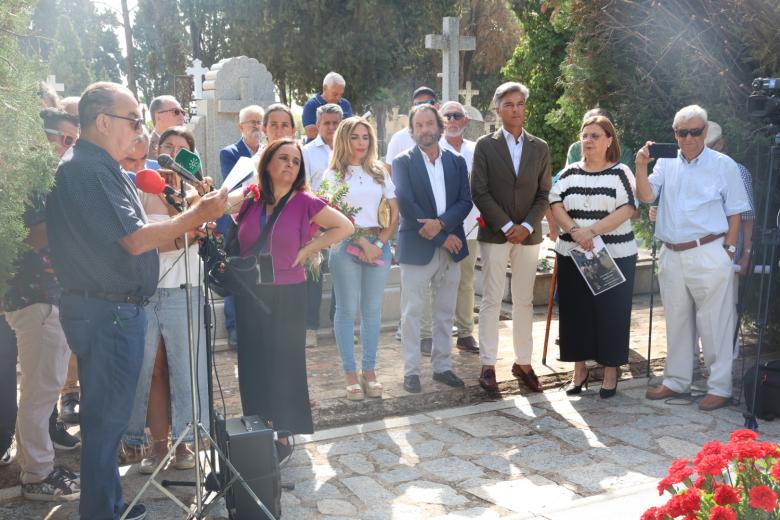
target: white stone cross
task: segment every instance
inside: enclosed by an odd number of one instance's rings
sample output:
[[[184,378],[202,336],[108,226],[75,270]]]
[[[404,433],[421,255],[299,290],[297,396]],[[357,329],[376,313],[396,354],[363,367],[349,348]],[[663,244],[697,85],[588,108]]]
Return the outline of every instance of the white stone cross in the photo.
[[[64,92],[64,84],[60,83],[56,83],[56,79],[55,75],[51,75],[47,76],[46,84],[56,92]]]
[[[185,71],[188,75],[193,77],[194,95],[195,100],[203,99],[203,90],[202,86],[203,80],[203,76],[209,69],[202,66],[202,60],[196,59],[192,62],[192,66],[187,68]]]
[[[429,49],[442,50],[442,101],[457,101],[458,91],[460,83],[459,70],[460,51],[476,50],[476,39],[472,36],[461,36],[459,30],[459,19],[455,17],[443,17],[443,34],[439,35],[428,34],[425,38],[425,46]]]
[[[472,106],[472,98],[480,94],[480,90],[472,90],[472,85],[471,81],[466,81],[466,89],[459,90],[459,94],[464,97],[464,106]]]

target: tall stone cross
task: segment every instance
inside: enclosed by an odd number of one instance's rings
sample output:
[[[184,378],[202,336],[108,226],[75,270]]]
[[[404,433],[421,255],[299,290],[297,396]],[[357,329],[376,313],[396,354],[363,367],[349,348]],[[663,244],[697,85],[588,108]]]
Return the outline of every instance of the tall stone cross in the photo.
[[[55,75],[48,75],[45,83],[50,87],[56,92],[64,92],[64,84],[60,83],[56,83],[56,79]]]
[[[480,90],[472,90],[472,85],[471,81],[466,81],[466,89],[459,90],[459,94],[464,97],[464,106],[472,106],[472,98],[480,94]]]
[[[192,66],[187,68],[185,71],[188,75],[193,77],[194,95],[195,100],[203,99],[203,76],[209,69],[205,67],[202,67],[202,63],[200,59],[195,59],[192,64]]]
[[[425,38],[425,46],[429,49],[442,50],[442,101],[457,101],[460,82],[459,71],[460,51],[476,50],[476,39],[472,36],[460,36],[459,19],[455,17],[443,17],[443,33],[439,35],[428,34]]]

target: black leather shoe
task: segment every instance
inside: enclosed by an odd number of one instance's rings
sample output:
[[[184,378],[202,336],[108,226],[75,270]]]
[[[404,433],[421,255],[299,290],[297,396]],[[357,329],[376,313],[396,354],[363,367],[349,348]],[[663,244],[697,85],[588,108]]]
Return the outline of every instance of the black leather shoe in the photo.
[[[63,422],[71,424],[79,424],[79,413],[80,405],[78,393],[70,393],[63,396],[61,405],[60,418]]]
[[[410,393],[421,393],[421,386],[419,376],[415,375],[410,376],[405,376],[403,386],[406,391]]]
[[[432,338],[428,338],[424,339],[421,339],[420,344],[420,350],[422,355],[430,357],[432,350]]]
[[[573,395],[577,395],[581,393],[583,388],[588,389],[589,371],[588,369],[584,378],[579,384],[575,383],[574,376],[567,386],[565,391],[566,395],[572,396]]]
[[[441,373],[433,373],[433,380],[444,384],[454,388],[460,388],[465,386],[465,384],[452,370],[448,370]]]
[[[468,336],[466,337],[458,338],[456,343],[456,347],[460,350],[464,352],[475,353],[479,353],[479,348],[477,342],[473,336]]]

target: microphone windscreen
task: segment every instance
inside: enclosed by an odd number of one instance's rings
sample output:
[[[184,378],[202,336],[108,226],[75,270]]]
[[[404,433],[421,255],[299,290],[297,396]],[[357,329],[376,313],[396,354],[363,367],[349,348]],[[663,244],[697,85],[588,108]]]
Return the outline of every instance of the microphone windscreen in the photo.
[[[157,157],[157,161],[160,165],[160,166],[164,168],[168,168],[175,162],[171,157],[171,156],[166,154],[162,154]]]
[[[150,169],[144,169],[137,172],[136,175],[135,182],[138,189],[145,193],[152,194],[162,194],[166,185],[165,181],[157,171]]]

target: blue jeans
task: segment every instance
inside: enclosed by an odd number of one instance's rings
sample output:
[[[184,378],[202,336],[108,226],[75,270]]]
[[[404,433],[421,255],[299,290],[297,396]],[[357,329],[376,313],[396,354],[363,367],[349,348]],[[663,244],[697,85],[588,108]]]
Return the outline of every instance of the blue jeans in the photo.
[[[145,428],[151,381],[160,337],[164,340],[168,366],[169,378],[172,439],[177,439],[192,420],[192,407],[186,303],[186,292],[182,289],[158,288],[146,307],[148,320],[145,339],[144,356],[136,391],[136,396],[126,436],[127,444],[142,445],[146,439]],[[200,417],[201,422],[208,430],[209,416],[207,397],[205,331],[202,315],[203,296],[199,287],[193,287],[192,292],[192,302],[193,320],[197,327],[194,332],[194,337],[198,362]],[[192,443],[193,435],[191,431],[183,440]]]
[[[121,439],[127,427],[133,404],[137,382],[143,358],[146,315],[143,306],[131,304],[121,304],[65,293],[61,299],[60,320],[68,342],[78,359],[78,369],[81,388],[81,491],[79,511],[82,519],[99,520],[118,519],[124,507],[117,455]]]
[[[224,318],[225,320],[224,324],[228,334],[229,343],[234,345],[237,343],[236,326],[236,316],[234,295],[229,295],[224,297]]]
[[[384,246],[382,256],[384,266],[371,265],[356,261],[356,258],[345,251],[348,241],[344,241],[331,250],[329,264],[336,300],[334,327],[337,345],[342,359],[343,370],[347,373],[356,372],[354,348],[354,328],[358,303],[360,302],[362,369],[369,371],[374,370],[380,331],[383,295],[391,266],[391,253],[389,245]]]

